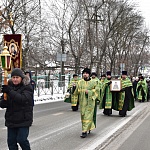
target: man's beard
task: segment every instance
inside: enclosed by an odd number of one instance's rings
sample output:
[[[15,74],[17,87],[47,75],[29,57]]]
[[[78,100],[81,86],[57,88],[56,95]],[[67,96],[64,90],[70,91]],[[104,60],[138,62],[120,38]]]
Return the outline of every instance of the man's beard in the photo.
[[[111,80],[111,76],[110,78],[107,78],[107,80]]]
[[[83,77],[85,81],[88,81],[89,79],[89,77]]]

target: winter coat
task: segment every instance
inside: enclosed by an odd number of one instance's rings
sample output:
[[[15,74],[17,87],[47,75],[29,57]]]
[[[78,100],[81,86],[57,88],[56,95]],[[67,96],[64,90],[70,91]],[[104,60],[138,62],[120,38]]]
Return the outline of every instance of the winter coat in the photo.
[[[5,126],[10,127],[8,128],[23,127],[28,127],[32,125],[33,119],[33,91],[32,87],[30,83],[29,77],[25,76],[25,77],[20,84],[16,86],[13,84],[11,80],[9,80],[9,82],[8,86],[9,86],[11,90],[10,91],[7,95],[7,100],[4,100],[2,95],[0,103],[0,107],[2,108],[6,108],[5,119]]]

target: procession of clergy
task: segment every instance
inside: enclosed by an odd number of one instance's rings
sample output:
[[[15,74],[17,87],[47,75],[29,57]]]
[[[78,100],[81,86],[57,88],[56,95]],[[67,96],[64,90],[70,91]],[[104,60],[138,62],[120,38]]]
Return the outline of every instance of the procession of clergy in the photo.
[[[78,105],[80,108],[81,115],[82,129],[82,133],[80,137],[85,138],[89,133],[90,135],[90,131],[96,127],[96,113],[98,103],[99,105],[99,109],[103,109],[103,114],[109,116],[112,114],[112,110],[114,110],[118,111],[120,116],[124,118],[127,114],[127,111],[131,111],[135,106],[134,107],[134,102],[135,100],[141,102],[149,101],[148,100],[149,96],[148,84],[148,80],[144,79],[144,78],[141,73],[137,78],[133,80],[127,76],[127,71],[122,71],[122,72],[121,76],[116,78],[112,78],[111,73],[111,71],[107,71],[106,74],[101,75],[100,79],[98,78],[96,73],[91,71],[89,68],[85,68],[82,72],[82,79],[79,79],[78,75],[74,73],[73,77],[68,86],[68,88],[67,93],[64,101],[67,102],[71,103],[72,108],[77,108],[75,109],[71,109],[74,111],[78,110]],[[69,96],[69,102],[68,99],[68,94]]]

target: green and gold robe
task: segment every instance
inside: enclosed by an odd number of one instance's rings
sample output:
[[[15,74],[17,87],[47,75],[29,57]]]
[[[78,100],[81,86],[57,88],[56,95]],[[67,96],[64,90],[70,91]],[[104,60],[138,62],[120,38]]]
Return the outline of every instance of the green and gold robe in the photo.
[[[74,77],[70,82],[68,86],[68,90],[66,91],[69,91],[70,95],[69,99],[68,97],[67,99],[66,96],[64,102],[68,102],[71,103],[71,106],[76,106],[78,102],[78,95],[74,95],[72,94],[74,91],[73,92],[74,88],[73,90],[73,84],[75,88],[76,87],[78,82],[79,82],[79,78],[76,80],[74,80]]]
[[[99,89],[98,96],[98,100],[101,101],[102,101],[102,90],[104,86],[105,81],[106,79],[102,80],[101,79],[99,83],[98,84]]]
[[[99,109],[104,109],[104,112],[102,112],[106,115],[111,115],[112,114],[113,102],[113,94],[110,90],[110,81],[112,80],[105,79],[105,80],[102,87],[101,88],[101,99],[99,107]]]
[[[125,116],[126,115],[126,111],[129,111],[133,109],[134,107],[134,101],[133,92],[132,83],[128,77],[126,79],[122,79],[121,77],[121,84],[122,90],[119,92],[117,98],[116,96],[116,100],[114,104],[114,109],[118,111],[120,112],[118,113],[122,116]]]
[[[95,101],[98,95],[96,91],[97,83],[94,81],[90,80],[86,81],[83,79],[81,79],[78,83],[75,91],[73,95],[77,96],[78,94],[79,96],[79,102],[81,115],[82,127],[82,132],[86,132],[95,128],[96,126],[96,101]],[[86,90],[88,90],[88,94],[85,93]]]
[[[137,89],[136,87],[137,93],[137,98],[138,100],[143,102],[146,101],[147,101],[147,100],[148,86],[145,79],[141,81],[141,79],[137,84]]]

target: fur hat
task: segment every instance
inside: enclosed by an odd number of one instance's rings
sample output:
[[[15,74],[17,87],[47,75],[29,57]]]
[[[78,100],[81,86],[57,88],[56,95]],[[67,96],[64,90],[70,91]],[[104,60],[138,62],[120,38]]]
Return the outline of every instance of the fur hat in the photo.
[[[111,71],[107,71],[106,73],[108,77],[109,74],[111,77]]]
[[[19,68],[14,68],[11,74],[11,77],[16,76],[20,76],[23,80],[24,76],[22,70]]]
[[[141,72],[140,74],[139,72],[138,77],[142,76]]]
[[[32,78],[32,74],[31,71],[25,71],[24,74],[26,75],[28,73],[30,78]]]
[[[73,77],[78,77],[78,75],[77,74],[73,74]]]
[[[102,74],[101,77],[106,77],[106,75],[104,74]]]
[[[142,76],[140,77],[139,78],[139,79],[144,80],[144,77]]]
[[[91,70],[88,68],[84,68],[84,71],[83,69],[82,74],[86,72],[87,73],[90,75],[91,74]]]
[[[92,71],[91,76],[93,75],[97,76],[97,75],[94,71],[93,73]]]
[[[122,75],[127,75],[127,71],[122,71]]]

